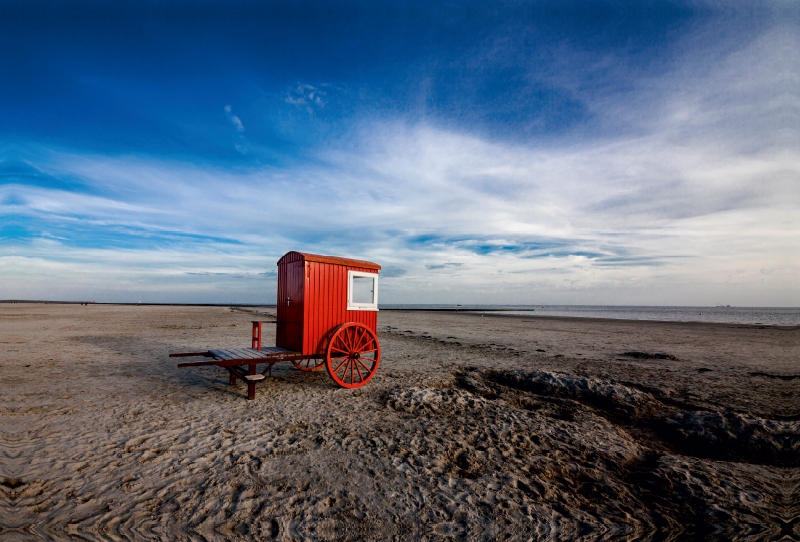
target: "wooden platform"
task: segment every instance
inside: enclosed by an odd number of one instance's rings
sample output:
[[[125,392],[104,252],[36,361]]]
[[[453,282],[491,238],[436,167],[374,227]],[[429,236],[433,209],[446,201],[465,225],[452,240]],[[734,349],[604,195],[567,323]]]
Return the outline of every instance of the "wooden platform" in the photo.
[[[219,349],[209,350],[208,354],[213,357],[220,360],[228,360],[265,359],[276,358],[280,359],[285,354],[296,355],[297,352],[273,346],[268,347],[262,347],[260,350],[251,348]]]
[[[190,352],[169,354],[170,357],[204,357],[206,360],[179,363],[178,368],[213,365],[219,366],[230,372],[230,385],[235,385],[238,377],[248,385],[248,399],[255,399],[255,384],[265,380],[266,374],[270,372],[274,364],[280,361],[296,361],[317,357],[305,355],[299,352],[273,346],[259,348],[249,348],[215,349],[202,352]],[[257,368],[259,364],[267,366],[259,375]]]
[[[197,361],[180,363],[178,367],[187,367],[209,365],[225,366],[230,365],[242,365],[254,363],[270,363],[280,361],[290,361],[304,358],[301,353],[273,346],[258,349],[250,348],[216,349],[200,352],[174,353],[168,356],[173,357],[204,357],[213,359],[202,361]]]

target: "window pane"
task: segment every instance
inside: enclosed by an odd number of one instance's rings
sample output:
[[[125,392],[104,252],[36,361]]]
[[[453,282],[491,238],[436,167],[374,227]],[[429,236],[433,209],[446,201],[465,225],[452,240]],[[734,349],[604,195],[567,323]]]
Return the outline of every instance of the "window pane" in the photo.
[[[366,277],[353,276],[352,281],[353,289],[351,298],[353,303],[359,304],[364,303],[370,304],[374,303],[374,278]]]

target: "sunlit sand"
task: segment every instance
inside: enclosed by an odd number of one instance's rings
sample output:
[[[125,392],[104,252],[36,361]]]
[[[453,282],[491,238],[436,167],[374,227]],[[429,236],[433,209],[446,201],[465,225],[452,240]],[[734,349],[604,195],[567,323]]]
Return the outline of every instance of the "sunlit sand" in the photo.
[[[41,538],[218,539],[395,539],[459,536],[482,539],[574,538],[613,539],[698,535],[720,539],[798,536],[800,468],[799,328],[492,316],[448,313],[381,311],[378,320],[383,359],[375,379],[357,391],[338,388],[324,372],[305,373],[279,363],[253,402],[245,400],[245,386],[229,387],[227,372],[213,366],[178,370],[169,352],[249,346],[251,320],[272,315],[273,309],[20,304],[0,306],[0,538],[18,540]],[[274,328],[265,326],[265,344],[273,344]]]

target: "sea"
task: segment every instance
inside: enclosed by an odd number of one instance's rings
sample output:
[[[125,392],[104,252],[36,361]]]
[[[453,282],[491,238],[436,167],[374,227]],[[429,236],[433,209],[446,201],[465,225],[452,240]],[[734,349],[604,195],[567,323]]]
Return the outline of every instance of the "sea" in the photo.
[[[637,306],[563,305],[500,305],[406,304],[402,305],[382,304],[380,310],[405,310],[460,311],[474,313],[498,313],[536,317],[554,316],[567,317],[636,320],[723,323],[762,325],[795,326],[800,325],[800,307],[742,307],[720,306],[709,307],[691,306]]]

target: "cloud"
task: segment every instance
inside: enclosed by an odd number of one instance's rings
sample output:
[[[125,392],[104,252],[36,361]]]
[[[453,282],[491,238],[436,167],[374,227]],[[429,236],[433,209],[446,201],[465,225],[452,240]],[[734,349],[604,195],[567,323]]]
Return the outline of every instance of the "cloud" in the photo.
[[[431,264],[424,266],[428,270],[433,270],[449,268],[458,267],[462,267],[464,263],[450,262],[440,264]]]
[[[232,114],[232,107],[229,105],[225,105],[224,110],[229,120],[239,133],[246,131],[239,117]]]
[[[405,269],[394,267],[383,267],[380,271],[381,278],[396,278],[401,277],[407,274],[407,270]]]
[[[303,84],[301,83],[287,90],[284,100],[287,103],[304,109],[309,115],[313,115],[318,111],[325,107],[327,93],[309,84]]]
[[[5,177],[0,189],[0,219],[14,227],[20,240],[6,243],[0,257],[0,297],[34,297],[35,292],[57,292],[57,282],[79,283],[86,293],[101,285],[109,294],[139,296],[142,289],[174,298],[226,302],[231,299],[267,301],[275,294],[264,290],[266,272],[285,251],[297,249],[370,259],[383,265],[387,284],[381,288],[382,302],[593,303],[714,304],[723,299],[735,304],[770,305],[800,304],[798,239],[800,235],[800,140],[795,122],[800,105],[796,89],[800,42],[780,29],[706,59],[704,54],[685,52],[668,71],[631,81],[631,92],[596,100],[583,96],[596,116],[628,127],[596,135],[546,140],[495,140],[465,129],[399,116],[364,117],[354,131],[298,158],[243,167],[172,160],[160,156],[108,155],[56,150],[30,143],[25,162],[40,173]],[[286,92],[285,103],[315,111],[325,106],[324,93],[303,83]],[[102,242],[88,247],[70,239],[94,236]],[[246,278],[226,284],[224,273]],[[430,271],[458,268],[458,276]],[[51,178],[47,186],[24,179]],[[224,107],[233,124],[232,106]]]

